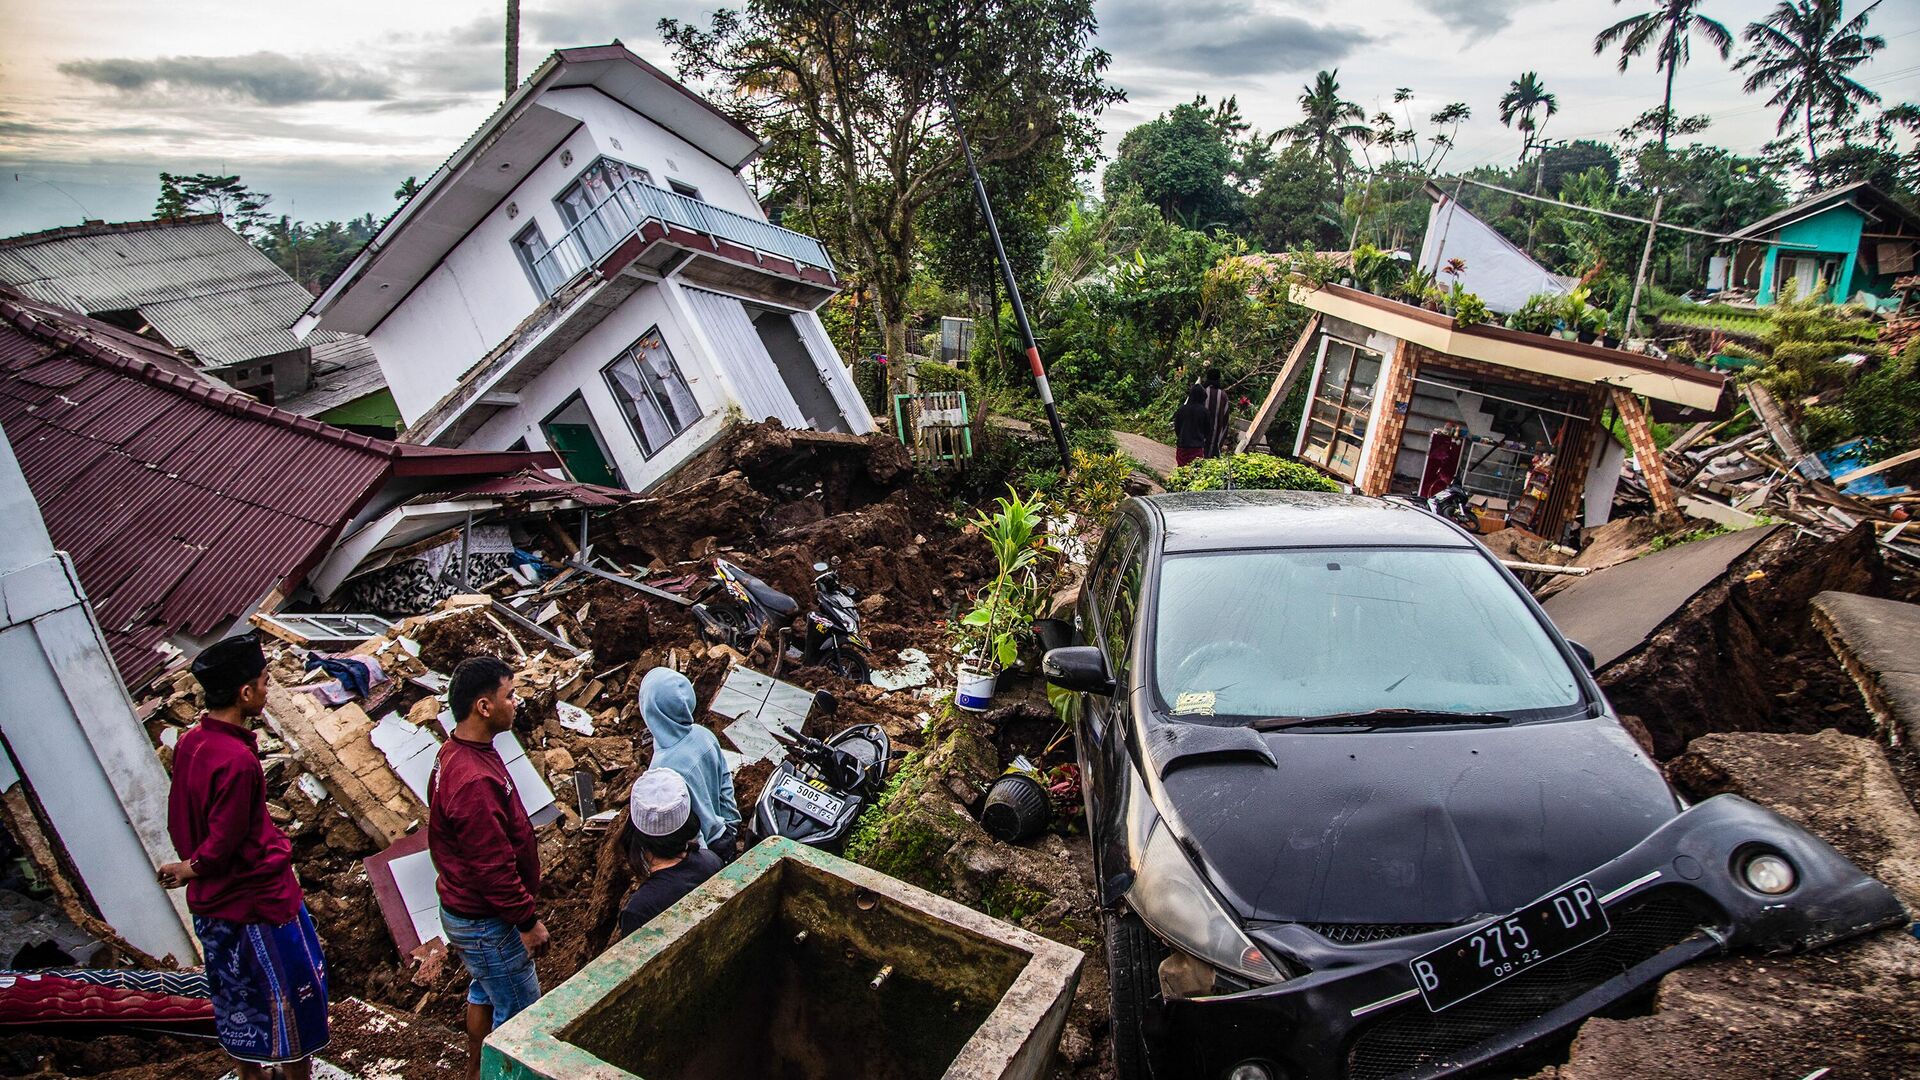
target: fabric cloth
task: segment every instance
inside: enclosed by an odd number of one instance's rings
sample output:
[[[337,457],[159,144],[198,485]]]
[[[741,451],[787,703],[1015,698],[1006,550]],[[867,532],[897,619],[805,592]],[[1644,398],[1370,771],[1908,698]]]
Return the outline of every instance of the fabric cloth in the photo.
[[[650,873],[624,905],[619,917],[619,930],[622,937],[645,925],[723,868],[725,864],[721,858],[706,848],[698,848],[673,865]]]
[[[370,694],[372,687],[386,681],[386,677],[377,660],[370,656],[330,656],[316,652],[309,652],[305,658],[304,670],[311,671],[320,669],[335,677],[345,689],[353,695],[364,698]]]
[[[1182,450],[1191,449],[1204,452],[1211,436],[1211,419],[1204,400],[1204,394],[1199,395],[1198,401],[1191,393],[1188,400],[1177,409],[1173,420],[1176,436],[1176,448]]]
[[[329,1041],[327,974],[319,940],[304,904],[290,920],[279,924],[238,921],[195,914],[193,924],[203,950],[218,1039],[229,1055],[241,1060],[266,1065],[295,1062],[322,1050]]]
[[[428,846],[438,875],[437,890],[442,907],[470,919],[500,918],[518,929],[530,929],[538,919],[535,900],[541,879],[538,846],[532,825],[516,794],[504,762],[492,745],[453,736],[441,745],[428,784],[429,819]]]
[[[492,1007],[492,1026],[496,1028],[537,1000],[541,995],[535,964],[527,951],[516,927],[499,918],[468,919],[442,905],[440,914],[450,947],[458,953],[470,976],[467,1000],[470,1004]]]
[[[640,833],[653,837],[669,836],[685,825],[691,812],[690,796],[684,779],[675,771],[665,768],[651,768],[634,783],[630,796],[630,820]]]
[[[1197,447],[1191,448],[1180,448],[1176,450],[1176,466],[1184,466],[1205,457],[1205,449]]]
[[[695,691],[685,676],[666,667],[656,667],[644,677],[638,695],[643,718],[654,740],[650,768],[669,768],[685,780],[695,812],[699,818],[702,845],[713,847],[728,829],[740,821],[732,780],[714,733],[694,723]]]
[[[302,909],[302,895],[292,868],[290,840],[268,817],[264,778],[254,733],[206,714],[177,741],[168,807],[168,832],[176,851],[193,866],[196,876],[187,883],[188,908],[194,914],[245,923],[286,924]]]
[[[1228,398],[1223,388],[1216,384],[1209,384],[1204,387],[1208,417],[1208,427],[1207,456],[1212,457],[1222,454],[1227,436],[1231,429]]]

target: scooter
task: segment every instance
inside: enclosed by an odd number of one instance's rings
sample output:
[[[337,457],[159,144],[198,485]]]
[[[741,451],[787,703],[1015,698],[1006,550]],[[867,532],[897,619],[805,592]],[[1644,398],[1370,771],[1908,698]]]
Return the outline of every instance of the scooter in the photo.
[[[1480,532],[1479,520],[1470,502],[1469,492],[1455,481],[1426,500],[1426,506],[1433,513],[1454,522],[1477,536]]]
[[[842,851],[861,812],[877,798],[883,788],[891,750],[889,737],[878,725],[866,724],[847,728],[824,741],[808,737],[789,727],[772,733],[788,752],[766,782],[755,808],[754,829],[759,838],[778,835],[834,853]]]
[[[698,595],[692,609],[704,640],[748,652],[762,635],[772,640],[778,657],[787,658],[799,609],[796,600],[725,559],[714,558],[714,584]],[[814,563],[817,609],[807,613],[798,645],[799,661],[807,664],[820,663],[836,673],[858,682],[868,681],[871,667],[863,651],[868,647],[859,630],[859,615],[852,588],[841,584],[830,563]]]

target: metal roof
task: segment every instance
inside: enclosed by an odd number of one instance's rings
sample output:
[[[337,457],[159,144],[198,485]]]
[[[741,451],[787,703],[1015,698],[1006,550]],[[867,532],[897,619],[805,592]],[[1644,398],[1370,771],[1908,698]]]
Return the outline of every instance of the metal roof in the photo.
[[[96,321],[26,303],[0,288],[0,420],[57,546],[72,556],[124,681],[137,686],[165,663],[155,646],[177,634],[202,639],[247,615],[274,588],[289,592],[335,540],[343,525],[395,476],[484,477],[555,464],[551,454],[469,452],[407,446],[362,436],[261,404],[243,394],[161,366],[151,352]]]
[[[0,240],[0,280],[32,298],[86,315],[137,311],[166,343],[213,367],[242,363],[304,348],[289,329],[313,299],[308,292],[215,214],[170,220],[80,226]]]
[[[305,416],[315,416],[382,390],[386,385],[375,353],[369,340],[359,335],[322,333],[312,335],[310,382],[309,390],[275,402],[280,408]]]
[[[1817,193],[1784,209],[1741,228],[1731,234],[1731,238],[1756,240],[1805,218],[1843,204],[1850,205],[1867,217],[1876,219],[1883,214],[1890,214],[1920,228],[1920,217],[1864,180]],[[1871,203],[1871,208],[1860,204]]]

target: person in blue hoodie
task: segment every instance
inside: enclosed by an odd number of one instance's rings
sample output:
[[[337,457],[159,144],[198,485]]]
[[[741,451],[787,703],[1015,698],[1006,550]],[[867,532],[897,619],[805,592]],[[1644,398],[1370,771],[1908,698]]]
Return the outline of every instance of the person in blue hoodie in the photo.
[[[670,768],[684,779],[700,822],[699,834],[702,844],[725,862],[735,857],[740,819],[732,778],[726,766],[718,740],[712,732],[694,722],[696,698],[692,683],[683,675],[667,667],[655,667],[643,678],[638,695],[642,715],[655,743],[649,768]]]

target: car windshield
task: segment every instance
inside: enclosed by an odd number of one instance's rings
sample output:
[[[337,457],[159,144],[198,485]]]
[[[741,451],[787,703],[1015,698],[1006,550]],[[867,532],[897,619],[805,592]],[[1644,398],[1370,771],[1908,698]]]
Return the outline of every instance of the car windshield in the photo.
[[[1175,715],[1272,720],[1396,710],[1493,714],[1532,719],[1582,703],[1577,677],[1528,607],[1486,558],[1474,549],[1325,548],[1200,554],[1168,557],[1160,576],[1153,662],[1156,687],[1164,707]]]

